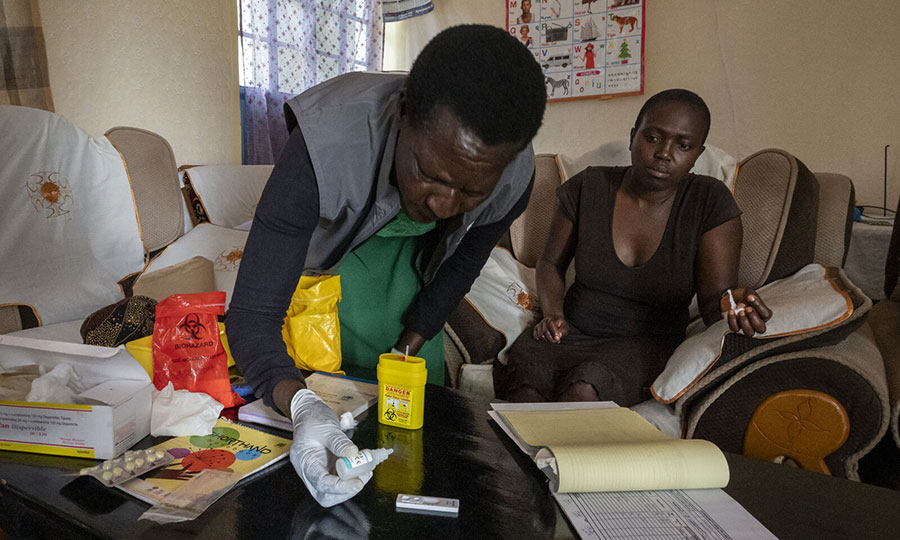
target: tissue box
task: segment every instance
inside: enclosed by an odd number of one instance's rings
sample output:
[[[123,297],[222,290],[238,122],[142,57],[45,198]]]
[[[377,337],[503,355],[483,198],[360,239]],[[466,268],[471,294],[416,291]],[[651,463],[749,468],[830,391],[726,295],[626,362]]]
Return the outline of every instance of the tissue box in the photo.
[[[115,458],[149,434],[152,384],[148,375],[136,360],[122,348],[110,348],[63,342],[0,335],[0,367],[9,368],[38,365],[49,369],[61,362],[69,363],[81,377],[87,390],[77,395],[90,404],[43,403],[0,400],[0,450],[8,450],[101,459]]]

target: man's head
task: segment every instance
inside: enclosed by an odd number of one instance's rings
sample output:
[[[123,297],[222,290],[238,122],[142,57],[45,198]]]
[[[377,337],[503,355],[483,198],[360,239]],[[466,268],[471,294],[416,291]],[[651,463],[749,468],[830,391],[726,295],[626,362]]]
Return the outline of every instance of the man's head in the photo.
[[[397,183],[405,209],[413,220],[423,222],[444,219],[473,210],[491,194],[506,166],[533,138],[540,126],[546,102],[546,92],[540,67],[524,45],[504,30],[486,25],[462,25],[445,30],[428,43],[413,65],[398,110],[400,131],[394,162]]]

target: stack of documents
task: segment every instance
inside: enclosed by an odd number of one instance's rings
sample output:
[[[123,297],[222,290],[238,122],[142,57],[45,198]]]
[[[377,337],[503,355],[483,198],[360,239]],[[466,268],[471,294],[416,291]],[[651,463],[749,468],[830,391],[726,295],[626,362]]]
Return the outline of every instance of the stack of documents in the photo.
[[[727,485],[729,478],[728,464],[721,451],[709,441],[675,439],[663,434],[638,414],[609,402],[596,403],[494,404],[489,414],[548,477],[551,491],[574,527],[583,538],[635,538],[774,539],[771,533],[720,488]]]

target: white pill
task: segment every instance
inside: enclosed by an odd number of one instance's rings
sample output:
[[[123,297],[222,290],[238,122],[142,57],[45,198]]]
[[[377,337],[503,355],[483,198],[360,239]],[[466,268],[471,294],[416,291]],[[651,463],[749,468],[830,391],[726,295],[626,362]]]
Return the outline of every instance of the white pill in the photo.
[[[134,463],[137,468],[143,467],[145,463],[145,459],[141,458],[136,458],[138,459],[135,459]]]
[[[107,481],[111,479],[112,477],[112,473],[108,471],[106,471],[102,473],[102,479]]]

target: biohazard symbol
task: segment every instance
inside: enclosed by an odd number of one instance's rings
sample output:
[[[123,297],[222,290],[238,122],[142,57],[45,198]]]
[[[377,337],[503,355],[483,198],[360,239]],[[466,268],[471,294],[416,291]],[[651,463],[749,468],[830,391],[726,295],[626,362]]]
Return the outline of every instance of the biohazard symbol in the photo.
[[[234,271],[238,269],[243,255],[243,248],[239,246],[225,249],[220,253],[215,262],[215,269],[219,271]]]
[[[26,182],[26,187],[35,210],[48,210],[47,219],[69,214],[73,200],[71,190],[67,181],[60,179],[60,172],[42,171],[32,174]]]
[[[393,407],[388,407],[385,411],[384,415],[387,420],[392,421],[396,421],[397,417],[396,413]]]
[[[191,340],[198,340],[203,338],[206,331],[206,327],[200,321],[199,315],[195,313],[191,313],[185,317],[184,322],[178,328],[189,335]]]

